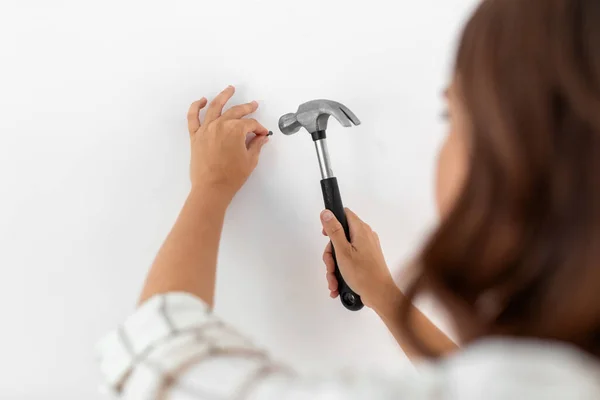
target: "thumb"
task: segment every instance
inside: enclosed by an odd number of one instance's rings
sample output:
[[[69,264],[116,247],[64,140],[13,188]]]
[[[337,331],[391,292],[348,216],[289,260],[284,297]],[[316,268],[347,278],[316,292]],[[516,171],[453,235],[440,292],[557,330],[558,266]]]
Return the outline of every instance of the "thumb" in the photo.
[[[259,135],[252,139],[248,145],[248,150],[252,157],[257,161],[260,154],[262,148],[269,140],[268,136]]]
[[[347,239],[343,228],[341,224],[335,216],[330,210],[324,210],[321,214],[321,221],[325,232],[332,242],[334,247],[338,251],[348,248],[350,244]]]

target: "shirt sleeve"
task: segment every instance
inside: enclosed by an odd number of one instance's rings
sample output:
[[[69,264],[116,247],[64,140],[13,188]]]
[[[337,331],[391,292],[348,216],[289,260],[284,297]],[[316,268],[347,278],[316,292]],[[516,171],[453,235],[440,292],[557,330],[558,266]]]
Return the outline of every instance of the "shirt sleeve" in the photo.
[[[219,400],[250,400],[287,399],[291,400],[408,399],[428,399],[426,385],[417,384],[413,376],[405,376],[399,380],[389,380],[381,376],[347,375],[334,378],[313,378],[301,377],[285,365],[276,362],[265,352],[214,315],[206,304],[194,296],[184,293],[171,293],[155,296],[146,302],[117,329],[106,336],[98,345],[98,363],[105,382],[105,388],[116,398],[124,399]]]

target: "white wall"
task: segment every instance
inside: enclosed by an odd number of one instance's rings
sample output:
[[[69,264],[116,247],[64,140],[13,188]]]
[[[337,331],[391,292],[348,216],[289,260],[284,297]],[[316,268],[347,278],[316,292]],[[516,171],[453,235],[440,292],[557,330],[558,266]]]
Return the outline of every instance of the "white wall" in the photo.
[[[189,103],[202,96],[212,96],[229,83],[237,85],[236,102],[258,99],[262,104],[257,118],[276,132],[278,117],[310,99],[330,98],[347,104],[364,122],[360,127],[346,130],[331,122],[330,150],[345,202],[380,232],[388,263],[397,271],[434,221],[432,183],[435,152],[445,129],[437,117],[443,108],[439,95],[448,77],[456,35],[474,0],[367,1],[331,0],[239,0],[139,2],[13,1],[0,2],[0,310],[3,318],[0,339],[0,399],[95,399],[98,377],[93,364],[93,343],[132,310],[147,268],[178,212],[188,189],[188,145],[185,116]],[[306,133],[286,138],[277,131],[253,177],[235,200],[228,214],[220,257],[217,310],[285,360],[304,370],[349,366],[397,369],[406,362],[383,326],[370,311],[351,313],[328,297],[320,255],[326,241],[321,235],[318,216],[322,206],[318,168],[312,142]]]

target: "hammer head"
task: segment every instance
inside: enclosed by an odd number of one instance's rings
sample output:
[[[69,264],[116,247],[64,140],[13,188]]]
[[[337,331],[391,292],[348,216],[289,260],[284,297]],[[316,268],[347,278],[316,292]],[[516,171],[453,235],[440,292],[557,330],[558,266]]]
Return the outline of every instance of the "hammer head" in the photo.
[[[300,105],[297,113],[291,113],[283,115],[279,121],[279,127],[283,134],[290,135],[296,133],[303,127],[311,134],[320,131],[325,131],[327,128],[327,124],[330,116],[335,117],[343,127],[350,127],[361,123],[354,113],[345,106],[337,102],[329,100],[313,100]]]

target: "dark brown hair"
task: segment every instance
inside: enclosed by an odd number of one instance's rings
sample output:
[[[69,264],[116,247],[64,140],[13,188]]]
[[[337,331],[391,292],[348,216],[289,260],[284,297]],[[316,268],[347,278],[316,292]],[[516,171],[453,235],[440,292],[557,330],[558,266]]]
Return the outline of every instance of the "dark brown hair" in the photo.
[[[471,152],[469,173],[453,209],[430,238],[420,257],[418,276],[406,295],[412,300],[423,291],[431,291],[445,304],[467,342],[489,335],[502,335],[560,340],[574,344],[600,357],[600,0],[484,0],[465,28],[456,61],[456,73],[460,96],[469,115],[472,127],[469,133]],[[429,346],[418,340],[418,333],[407,323],[404,328],[426,354]],[[403,307],[404,321],[409,321],[409,307]]]

